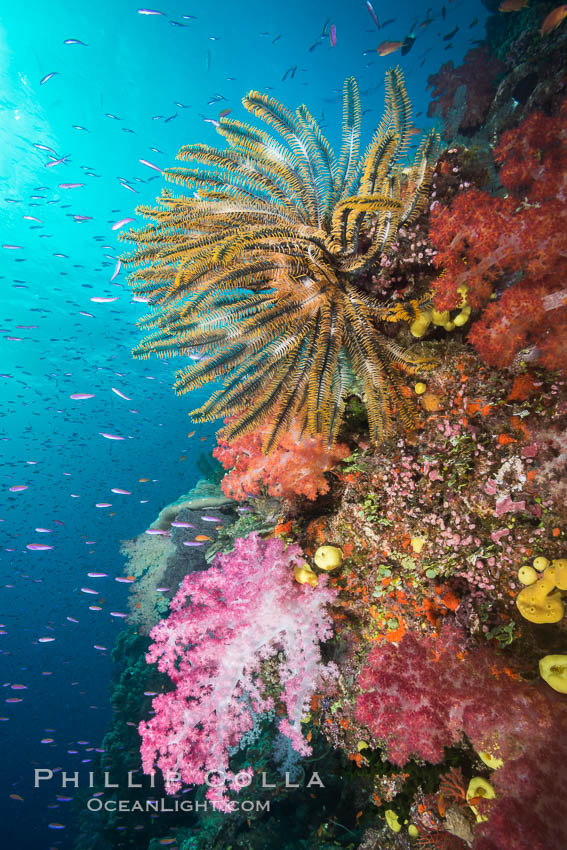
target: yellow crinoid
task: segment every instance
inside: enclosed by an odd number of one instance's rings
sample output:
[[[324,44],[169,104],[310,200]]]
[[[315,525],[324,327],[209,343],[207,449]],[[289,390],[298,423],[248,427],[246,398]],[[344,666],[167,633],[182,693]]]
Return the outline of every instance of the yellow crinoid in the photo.
[[[271,97],[252,91],[243,100],[244,107],[267,125],[261,129],[223,117],[217,129],[231,147],[222,150],[201,144],[182,147],[176,158],[198,166],[167,168],[165,178],[190,190],[185,196],[163,191],[156,208],[137,208],[152,223],[124,234],[138,249],[122,262],[141,265],[130,277],[136,294],[147,296],[152,312],[139,323],[151,332],[134,351],[135,356],[199,353],[202,357],[178,373],[175,389],[180,394],[223,376],[225,382],[204,405],[190,414],[196,422],[230,415],[222,435],[229,440],[269,423],[265,452],[274,447],[293,420],[307,433],[325,435],[330,443],[336,439],[347,397],[355,383],[366,403],[371,439],[376,443],[389,432],[395,410],[408,426],[413,422],[413,409],[402,388],[402,376],[433,367],[430,357],[405,348],[379,331],[381,323],[415,320],[418,303],[388,305],[369,294],[360,284],[391,248],[401,226],[412,223],[425,207],[440,139],[434,131],[422,139],[411,167],[401,167],[412,133],[411,109],[400,68],[386,72],[384,117],[364,153],[360,154],[361,110],[357,82],[349,77],[344,84],[342,146],[338,160],[315,119],[303,104],[293,112]]]

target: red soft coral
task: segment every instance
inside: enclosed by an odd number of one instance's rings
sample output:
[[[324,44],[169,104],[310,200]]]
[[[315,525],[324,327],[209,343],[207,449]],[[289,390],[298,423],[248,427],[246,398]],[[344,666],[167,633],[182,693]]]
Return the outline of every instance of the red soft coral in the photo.
[[[441,310],[461,307],[464,285],[467,302],[475,309],[483,310],[479,320],[472,326],[469,340],[488,363],[497,366],[508,366],[520,350],[531,345],[538,354],[541,364],[551,369],[565,368],[565,325],[567,318],[567,292],[563,282],[567,276],[567,104],[566,100],[555,117],[534,112],[516,128],[503,134],[493,156],[500,168],[501,183],[511,194],[500,198],[472,187],[458,196],[450,206],[436,209],[432,212],[430,238],[438,250],[434,263],[444,271],[434,284],[436,307]]]
[[[386,748],[388,757],[395,765],[402,765],[412,756],[435,762],[443,760],[445,747],[459,743],[466,736],[476,751],[489,751],[503,759],[503,766],[491,773],[490,780],[496,791],[496,799],[491,803],[489,820],[476,828],[473,850],[500,850],[506,846],[518,850],[563,850],[567,845],[567,822],[556,815],[563,809],[564,789],[567,785],[567,705],[564,699],[542,683],[533,684],[522,681],[508,668],[504,656],[493,652],[488,645],[467,650],[464,635],[452,626],[446,625],[437,637],[406,634],[396,649],[393,645],[374,647],[360,676],[362,692],[357,698],[356,717]]]
[[[262,453],[262,443],[269,429],[265,428],[231,441],[220,439],[212,454],[230,471],[223,479],[220,486],[227,496],[238,499],[259,495],[263,484],[269,494],[279,499],[292,499],[297,496],[304,496],[313,501],[319,495],[328,492],[329,486],[324,473],[350,454],[350,449],[344,444],[338,443],[330,448],[324,437],[299,436],[297,427],[284,435],[277,447],[268,456]]]
[[[427,88],[433,88],[432,99],[428,109],[428,116],[442,116],[445,120],[444,136],[448,138],[459,132],[466,133],[481,125],[494,96],[496,77],[501,73],[504,67],[500,61],[489,55],[487,47],[483,46],[469,50],[465,57],[462,65],[455,68],[452,61],[445,63],[436,74],[431,75],[428,79]]]

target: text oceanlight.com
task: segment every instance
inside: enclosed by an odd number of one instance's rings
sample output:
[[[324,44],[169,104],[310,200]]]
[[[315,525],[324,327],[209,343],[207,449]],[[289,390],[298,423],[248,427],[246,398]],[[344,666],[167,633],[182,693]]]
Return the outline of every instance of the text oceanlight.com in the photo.
[[[211,811],[215,810],[213,803],[207,800],[203,801],[179,800],[169,798],[149,799],[144,801],[136,800],[104,800],[99,797],[92,797],[87,801],[86,808],[92,812],[98,812],[103,809],[109,812],[132,813],[141,812],[166,813]],[[231,811],[254,812],[270,812],[270,800],[258,800],[244,799],[242,800],[232,800],[228,802]]]

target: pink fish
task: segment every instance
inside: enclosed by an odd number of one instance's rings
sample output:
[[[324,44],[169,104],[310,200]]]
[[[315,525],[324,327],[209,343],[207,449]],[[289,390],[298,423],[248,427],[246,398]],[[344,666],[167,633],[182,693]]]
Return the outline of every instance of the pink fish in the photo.
[[[51,72],[44,76],[40,81],[40,85],[44,85],[47,82],[53,77],[59,73],[57,72]]]
[[[82,393],[75,393],[70,395],[70,399],[75,400],[82,400],[89,399],[95,397],[94,394]]]
[[[380,29],[380,25],[377,17],[373,8],[372,3],[367,0],[366,1],[366,6],[371,17],[378,29]]]
[[[120,618],[126,618],[128,615],[126,613],[118,612],[110,612],[110,616]]]
[[[58,159],[52,160],[44,165],[46,168],[50,168],[54,166],[59,164],[64,163],[67,161],[69,155],[66,155]]]
[[[130,400],[132,399],[126,396],[120,391],[113,387],[111,387],[111,390],[117,395],[125,400]]]
[[[20,492],[28,489],[28,485],[15,485],[9,488],[10,493],[11,492]]]
[[[40,527],[35,529],[35,531],[38,533],[52,533],[52,530],[50,529]]]
[[[112,504],[110,503],[97,503],[96,502],[95,507],[100,508],[104,508],[112,506]]]
[[[125,438],[121,436],[108,433],[101,432],[97,432],[106,439],[113,440],[124,440]]]
[[[87,317],[91,317],[93,318],[95,317],[94,314],[84,311],[79,311],[79,314]]]
[[[116,488],[111,488],[111,492],[117,494],[131,495],[131,491],[127,491],[122,489]]]
[[[74,45],[87,46],[85,43],[77,39],[71,39],[73,38],[69,39],[66,39],[63,43],[66,45]]]
[[[30,544],[26,544],[26,548],[32,551],[41,551],[50,550],[54,548],[53,546],[44,544],[36,543],[32,543]]]
[[[108,575],[107,573],[101,572],[88,572],[88,577],[98,578],[107,577]]]
[[[72,189],[82,187],[86,184],[78,182],[76,183],[65,183],[59,184],[59,188],[64,189]]]
[[[55,641],[55,638],[51,637],[42,637],[38,639],[38,642],[43,643],[51,642]]]
[[[330,26],[329,37],[330,43],[332,47],[336,46],[337,40],[336,30],[336,26],[334,24]]]
[[[28,215],[24,215],[23,217],[25,220],[36,221],[34,222],[42,223],[42,222],[39,218],[32,216]]]
[[[115,577],[115,581],[121,583],[132,583],[135,579],[131,577]]]
[[[161,173],[163,173],[163,170],[157,166],[150,162],[144,159],[139,159],[139,162],[144,165]]]
[[[116,263],[115,269],[113,274],[111,278],[110,277],[110,282],[112,282],[117,276],[120,270],[121,266],[121,261],[118,259]]]
[[[96,303],[110,303],[118,299],[119,296],[111,297],[95,297],[90,297],[90,301]]]
[[[98,595],[98,591],[86,587],[82,587],[80,591],[87,594]]]
[[[111,226],[111,230],[115,231],[119,229],[129,223],[133,222],[135,220],[132,218],[125,218],[116,222]]]
[[[147,16],[163,16],[164,14],[163,12],[156,10],[155,10],[144,8],[137,10],[139,14]]]

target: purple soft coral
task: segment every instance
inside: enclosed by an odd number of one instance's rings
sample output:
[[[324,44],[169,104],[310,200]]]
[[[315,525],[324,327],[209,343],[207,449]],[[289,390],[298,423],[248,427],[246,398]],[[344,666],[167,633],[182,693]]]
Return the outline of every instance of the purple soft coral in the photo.
[[[229,753],[254,725],[254,716],[269,711],[274,701],[265,695],[260,673],[262,662],[282,650],[286,659],[279,662],[278,670],[287,717],[278,724],[281,732],[289,737],[293,747],[305,756],[312,752],[301,732],[301,721],[319,678],[334,673],[332,665],[323,667],[318,644],[332,635],[331,619],[324,606],[337,596],[322,577],[316,589],[293,581],[292,567],[304,560],[297,544],[285,547],[280,539],[263,540],[256,534],[235,541],[234,552],[218,556],[210,570],[187,575],[172,602],[170,615],[150,632],[154,642],[145,658],[170,676],[176,689],[153,699],[154,718],[140,724],[144,772],[153,773],[155,763],[163,771],[168,792],[175,793],[182,785],[208,783],[209,774],[220,774],[222,781],[207,793],[217,808],[229,808],[225,786],[238,787],[229,768]]]

